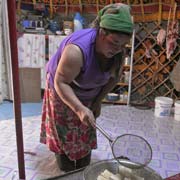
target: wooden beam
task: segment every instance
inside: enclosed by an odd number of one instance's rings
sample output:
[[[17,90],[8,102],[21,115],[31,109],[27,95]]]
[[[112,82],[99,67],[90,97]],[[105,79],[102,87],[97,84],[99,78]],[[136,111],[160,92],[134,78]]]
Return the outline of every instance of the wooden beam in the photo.
[[[18,159],[19,179],[24,180],[25,180],[25,174],[24,155],[23,136],[22,126],[21,107],[20,93],[19,78],[18,59],[17,41],[16,22],[16,18],[15,20],[16,14],[16,5],[14,0],[8,0],[7,2],[8,10],[9,30],[10,39],[11,55],[11,62],[13,81],[13,96],[14,104],[13,102],[14,107],[15,123],[16,133],[17,153]]]

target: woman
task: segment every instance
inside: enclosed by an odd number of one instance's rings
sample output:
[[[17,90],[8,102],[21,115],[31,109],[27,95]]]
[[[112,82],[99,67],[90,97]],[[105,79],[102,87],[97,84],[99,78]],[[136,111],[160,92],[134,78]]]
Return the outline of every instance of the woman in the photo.
[[[122,60],[124,46],[129,42],[133,29],[133,24],[128,6],[120,3],[107,5],[100,11],[91,28],[81,30],[73,33],[62,41],[57,52],[47,64],[47,77],[46,86],[43,104],[41,135],[41,142],[47,144],[50,150],[55,152],[60,169],[65,171],[69,171],[87,166],[90,162],[91,156],[91,150],[97,148],[96,131],[94,127],[95,120],[100,114],[101,102],[108,92],[110,92],[117,82],[121,73],[123,61]]]

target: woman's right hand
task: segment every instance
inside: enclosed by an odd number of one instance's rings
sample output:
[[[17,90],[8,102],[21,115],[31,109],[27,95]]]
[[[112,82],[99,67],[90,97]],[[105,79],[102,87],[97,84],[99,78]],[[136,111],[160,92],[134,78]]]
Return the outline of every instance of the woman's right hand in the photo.
[[[90,125],[94,127],[95,127],[95,118],[93,112],[88,108],[84,106],[84,107],[81,108],[77,113],[78,117],[79,117],[81,122],[86,125],[89,126]]]

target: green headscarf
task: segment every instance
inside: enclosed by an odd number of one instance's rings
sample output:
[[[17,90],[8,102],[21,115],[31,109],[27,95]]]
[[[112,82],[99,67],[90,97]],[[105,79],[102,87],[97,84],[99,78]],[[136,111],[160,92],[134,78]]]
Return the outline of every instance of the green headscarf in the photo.
[[[117,3],[115,4],[111,4],[106,6],[102,9],[100,10],[98,14],[100,21],[100,27],[108,29],[131,34],[133,31],[133,24],[130,12],[130,7],[127,5],[121,3]]]

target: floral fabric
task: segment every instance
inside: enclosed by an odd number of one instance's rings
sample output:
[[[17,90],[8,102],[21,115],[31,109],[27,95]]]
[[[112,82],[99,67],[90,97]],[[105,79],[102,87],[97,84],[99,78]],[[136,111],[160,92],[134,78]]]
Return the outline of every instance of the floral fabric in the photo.
[[[71,160],[76,160],[82,158],[88,154],[91,150],[97,148],[96,132],[94,128],[82,124],[78,117],[67,105],[62,102],[53,89],[51,89],[46,86],[44,97],[42,115],[41,133],[40,142],[47,144],[50,150],[56,153],[63,154],[65,153]],[[48,79],[47,82],[48,84]]]
[[[8,14],[7,9],[7,1],[4,1],[0,0],[0,15],[1,13],[0,20],[0,103],[1,103],[6,99],[12,100],[13,99],[12,94],[12,83],[11,68],[11,64],[10,49],[9,30]]]
[[[45,67],[46,63],[45,56],[45,35],[39,34],[28,34],[26,33],[19,37],[17,42],[18,48],[18,55],[19,67],[21,68],[25,67],[36,68],[41,68],[41,88],[44,89],[45,87]]]
[[[167,180],[180,180],[180,173],[178,174],[177,174],[168,178],[164,179]]]
[[[67,37],[68,36],[64,36],[52,35],[48,35],[49,41],[48,40],[49,44],[48,42],[49,52],[49,59],[53,58],[52,57],[57,51],[59,47],[59,46],[63,39]]]

